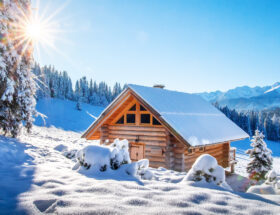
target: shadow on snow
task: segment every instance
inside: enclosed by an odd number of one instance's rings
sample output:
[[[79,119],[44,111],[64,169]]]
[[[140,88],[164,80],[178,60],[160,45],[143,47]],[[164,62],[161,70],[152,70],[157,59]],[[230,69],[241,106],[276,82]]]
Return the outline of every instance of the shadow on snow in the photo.
[[[18,198],[20,194],[29,190],[31,186],[33,178],[34,172],[33,158],[26,154],[25,151],[26,150],[34,147],[30,145],[20,142],[16,139],[9,138],[0,136],[0,195],[0,210],[1,214],[13,214],[18,213],[22,214],[25,212],[18,208]]]

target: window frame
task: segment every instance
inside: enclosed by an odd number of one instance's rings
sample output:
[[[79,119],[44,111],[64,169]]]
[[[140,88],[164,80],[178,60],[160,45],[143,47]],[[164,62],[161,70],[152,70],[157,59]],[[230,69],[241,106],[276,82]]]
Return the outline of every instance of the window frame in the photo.
[[[131,113],[131,111],[129,112],[127,112],[123,115],[125,115],[125,124],[132,125],[136,125],[136,113]],[[127,115],[134,115],[134,123],[131,123],[127,122]]]
[[[186,150],[188,150],[188,155],[191,155],[195,153],[195,148],[194,147],[190,147]],[[191,151],[191,152],[190,153],[190,151]]]
[[[146,111],[142,111],[142,113],[141,111],[139,115],[140,117],[140,124],[143,125],[151,125],[151,114]],[[149,123],[143,123],[142,120],[142,115],[149,115]]]
[[[123,115],[117,119],[115,123],[117,125],[124,125],[125,123],[125,116]],[[117,123],[122,119],[123,117],[122,123]]]
[[[136,101],[129,106],[129,108],[126,108],[126,110],[119,113],[118,118],[113,121],[112,122],[113,125],[119,125],[123,126],[128,125],[143,126],[162,127],[162,125],[160,121],[143,105],[140,102]],[[141,123],[141,114],[149,114],[150,120],[150,122],[148,123]],[[130,114],[134,114],[135,116],[135,123],[128,123],[127,120],[127,115]],[[120,124],[117,124],[117,123],[123,116],[124,118],[124,123]],[[154,119],[159,122],[159,124],[155,124],[153,123],[153,119]],[[131,110],[132,106],[136,106],[136,108],[135,110]],[[145,110],[140,110],[141,105],[144,109],[145,107]]]

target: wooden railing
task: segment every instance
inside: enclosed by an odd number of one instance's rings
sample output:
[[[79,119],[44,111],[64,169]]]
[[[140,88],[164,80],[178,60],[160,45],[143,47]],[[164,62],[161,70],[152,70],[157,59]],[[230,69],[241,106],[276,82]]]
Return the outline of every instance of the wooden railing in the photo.
[[[230,172],[233,173],[234,173],[234,167],[237,162],[236,159],[236,148],[232,147],[230,149],[229,158]]]

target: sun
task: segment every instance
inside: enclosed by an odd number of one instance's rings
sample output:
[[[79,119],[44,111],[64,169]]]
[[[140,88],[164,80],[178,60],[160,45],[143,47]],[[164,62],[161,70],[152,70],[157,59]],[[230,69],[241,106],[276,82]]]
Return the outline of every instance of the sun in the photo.
[[[38,21],[33,21],[29,23],[27,23],[25,31],[25,37],[37,42],[39,42],[44,36],[44,29],[42,25],[43,24]]]
[[[49,21],[48,18],[44,18],[32,15],[33,16],[28,17],[28,19],[24,20],[22,24],[22,28],[21,39],[25,41],[27,41],[35,46],[42,45],[46,45],[53,46],[53,41],[55,40],[56,34],[55,36],[57,29],[54,27],[56,26],[54,22]]]
[[[48,6],[40,7],[40,0],[35,0],[36,4],[28,7],[18,7],[15,12],[16,22],[10,22],[13,27],[13,34],[11,34],[11,39],[14,40],[15,47],[23,56],[26,52],[31,53],[36,53],[37,57],[40,58],[40,52],[43,51],[49,53],[51,53],[49,49],[50,48],[56,52],[61,53],[55,44],[57,40],[64,41],[63,34],[66,30],[62,28],[63,24],[57,18],[57,16],[62,9],[66,6],[66,3],[51,12],[47,11]]]

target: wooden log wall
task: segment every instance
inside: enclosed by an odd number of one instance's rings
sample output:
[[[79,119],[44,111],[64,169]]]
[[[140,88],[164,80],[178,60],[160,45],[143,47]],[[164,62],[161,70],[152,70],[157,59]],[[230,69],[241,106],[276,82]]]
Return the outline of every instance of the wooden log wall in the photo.
[[[192,165],[199,156],[203,154],[209,154],[216,158],[218,162],[218,164],[224,167],[225,168],[229,166],[229,157],[230,143],[228,142],[225,143],[217,144],[201,147],[203,148],[199,147],[193,148],[194,152],[190,153],[188,149],[187,148],[184,152],[185,162],[185,168],[187,172],[191,167]]]
[[[184,153],[187,147],[186,145],[178,141],[174,136],[170,134],[170,140],[172,144],[172,151],[173,155],[172,160],[172,165],[171,169],[178,171],[185,171],[185,162],[184,164],[185,158],[183,157],[185,157]]]
[[[100,135],[101,133],[100,138],[100,144],[104,144],[108,138],[108,125],[103,125],[100,129]]]
[[[173,149],[174,145],[171,140],[171,136],[169,132],[167,130],[166,132],[166,136],[167,138],[165,150],[165,158],[166,168],[169,169],[173,169],[174,163],[174,156]]]
[[[184,144],[180,142],[163,127],[138,126],[112,125],[103,125],[100,130],[101,136],[101,143],[105,143],[106,139],[111,143],[117,138],[122,139],[126,139],[130,142],[136,142],[137,139],[139,139],[139,143],[145,143],[145,158],[149,159],[151,168],[152,167],[158,168],[159,166],[178,171],[188,171],[192,165],[199,156],[203,154],[209,154],[215,157],[220,165],[224,167],[228,167],[230,158],[229,157],[230,144],[229,142],[201,147],[192,148],[193,151],[190,153],[188,149],[190,148]]]
[[[136,126],[128,125],[130,126],[120,125],[107,125],[107,134],[106,138],[112,143],[116,138],[122,139],[126,139],[130,142],[136,142],[137,139],[139,139],[139,143],[145,143],[145,158],[149,159],[151,167],[159,167],[159,166],[167,168],[166,163],[166,148],[167,136],[166,129],[162,127],[140,126]]]

